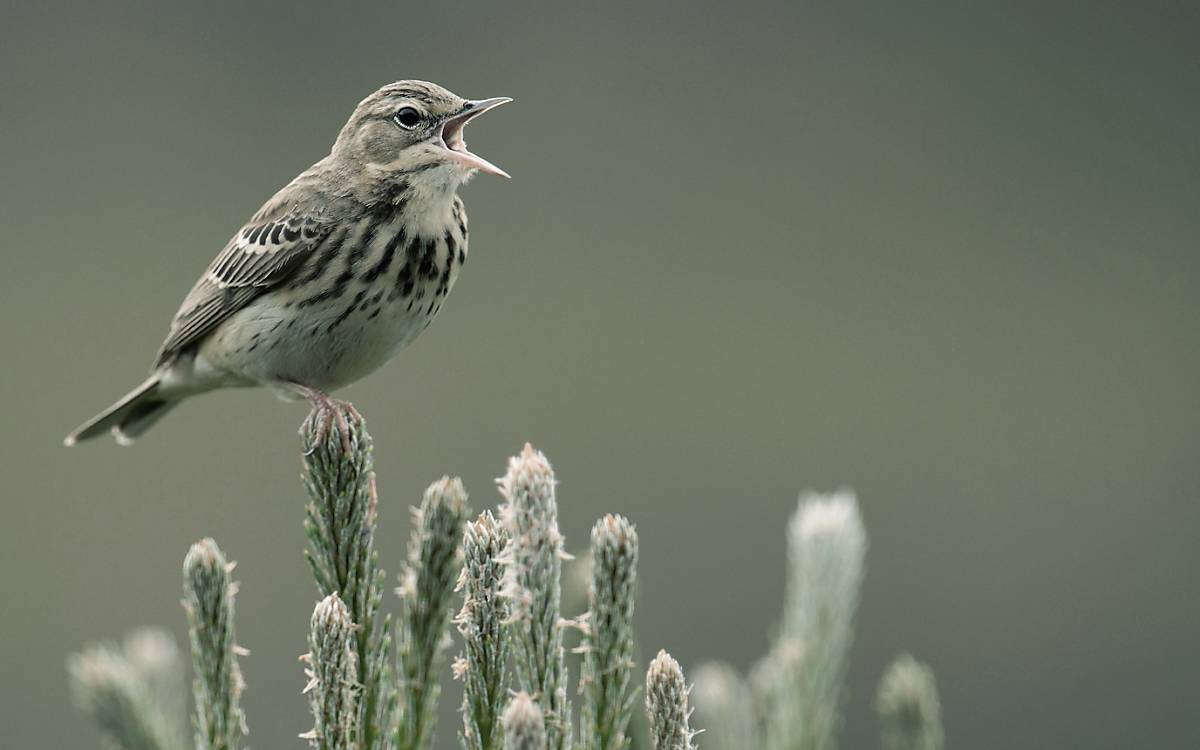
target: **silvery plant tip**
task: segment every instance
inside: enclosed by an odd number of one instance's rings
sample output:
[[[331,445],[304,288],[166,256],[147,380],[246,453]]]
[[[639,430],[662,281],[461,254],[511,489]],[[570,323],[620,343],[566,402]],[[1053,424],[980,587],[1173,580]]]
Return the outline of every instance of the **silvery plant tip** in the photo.
[[[844,699],[844,684],[864,569],[867,539],[855,495],[848,489],[829,494],[807,493],[801,497],[797,510],[788,524],[788,565],[783,624],[773,651],[778,655],[773,664],[757,675],[766,706],[766,745],[773,750],[835,750]]]
[[[944,739],[940,702],[933,673],[929,667],[908,655],[902,655],[890,665],[880,683],[876,704],[881,724],[883,750],[942,750]]]
[[[159,629],[144,628],[133,632],[125,640],[123,647],[108,643],[88,645],[80,652],[70,656],[67,663],[69,682],[75,704],[92,718],[108,745],[133,750],[182,750],[185,744],[183,738],[183,670],[178,648],[170,635]]]
[[[184,607],[187,615],[194,676],[193,684],[195,745],[203,750],[233,750],[239,747],[243,735],[247,734],[244,715],[240,705],[240,697],[245,687],[237,658],[245,653],[235,642],[234,606],[237,584],[230,579],[235,563],[228,561],[213,539],[207,538],[192,545],[184,561]]]
[[[705,727],[704,744],[706,750],[742,750],[754,746],[754,733],[755,709],[750,688],[734,668],[725,663],[706,663],[694,671],[694,684],[690,695],[695,711],[694,716],[698,724]]]
[[[426,750],[432,746],[436,724],[436,707],[440,693],[440,674],[449,640],[449,625],[453,609],[453,593],[462,561],[461,552],[463,529],[468,514],[467,495],[459,478],[444,477],[428,487],[418,508],[414,509],[412,531],[408,549],[408,559],[400,574],[401,583],[397,590],[403,608],[397,633],[397,673],[404,688],[400,693],[397,740],[399,750]]]
[[[389,618],[380,615],[385,583],[375,546],[378,507],[372,441],[362,418],[351,408],[343,408],[342,417],[323,437],[318,434],[320,421],[317,409],[306,419],[301,431],[303,466],[302,480],[308,495],[303,526],[308,542],[304,555],[322,598],[337,593],[357,628],[354,640],[358,680],[362,686],[357,703],[361,728],[357,739],[363,750],[375,750],[392,728],[395,691],[391,661],[391,630]]]
[[[309,652],[300,658],[306,664],[305,673],[308,679],[304,692],[308,696],[314,723],[314,728],[298,736],[309,741],[311,747],[321,750],[353,750],[358,719],[357,701],[360,688],[358,681],[357,658],[355,646],[355,626],[345,605],[335,592],[317,603],[311,618],[308,641]]]
[[[544,750],[548,747],[542,711],[526,692],[520,692],[513,696],[503,716],[504,750]]]
[[[622,516],[609,514],[597,521],[591,532],[591,578],[588,590],[588,609],[580,649],[584,655],[580,687],[583,698],[580,723],[581,745],[584,750],[622,750],[629,745],[628,731],[635,695],[630,686],[634,662],[634,628],[633,623],[638,555],[638,535],[632,523]]]
[[[680,664],[664,650],[660,650],[648,668],[645,681],[645,709],[649,727],[652,747],[656,750],[697,750],[692,738],[698,733],[690,729],[689,693]]]
[[[568,750],[571,736],[571,708],[568,700],[561,617],[561,592],[562,562],[569,557],[565,552],[557,518],[556,479],[550,463],[541,452],[526,444],[519,455],[510,459],[507,473],[497,481],[504,502],[500,509],[502,522],[511,539],[504,556],[505,573],[503,591],[511,606],[510,618],[517,683],[522,690],[538,697],[545,722],[547,746],[551,750]]]
[[[500,750],[503,744],[500,717],[508,696],[509,674],[508,600],[501,595],[503,568],[501,558],[509,543],[508,533],[496,520],[490,511],[485,510],[476,520],[466,524],[463,539],[463,563],[456,588],[464,602],[454,621],[463,641],[463,653],[455,660],[454,676],[464,682],[461,709],[463,725],[459,743],[467,750]]]

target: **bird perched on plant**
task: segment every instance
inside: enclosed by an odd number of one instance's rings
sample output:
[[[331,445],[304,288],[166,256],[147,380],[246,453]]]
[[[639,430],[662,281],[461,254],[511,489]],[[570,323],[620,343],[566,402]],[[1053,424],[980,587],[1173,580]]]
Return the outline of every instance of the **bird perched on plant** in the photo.
[[[361,102],[339,134],[329,154],[282,188],[235,234],[186,296],[156,357],[150,377],[122,399],[71,433],[64,442],[68,445],[111,431],[122,444],[135,439],[184,398],[219,388],[263,385],[287,398],[306,397],[325,414],[330,413],[330,391],[360,379],[385,363],[430,324],[453,286],[467,255],[467,216],[456,190],[477,171],[508,177],[504,171],[467,150],[462,131],[471,119],[511,99],[464,100],[438,85],[412,80],[386,84]]]

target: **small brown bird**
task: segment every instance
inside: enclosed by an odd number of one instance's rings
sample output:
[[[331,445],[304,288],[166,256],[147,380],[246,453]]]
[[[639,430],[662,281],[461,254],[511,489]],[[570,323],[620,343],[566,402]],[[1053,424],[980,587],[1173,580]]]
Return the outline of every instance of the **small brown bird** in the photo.
[[[150,377],[122,399],[66,437],[66,446],[110,431],[124,445],[135,439],[184,398],[223,387],[267,385],[285,398],[305,397],[328,415],[330,391],[360,379],[385,363],[429,326],[453,286],[467,256],[467,216],[456,190],[477,171],[508,177],[504,171],[467,150],[462,131],[471,119],[511,99],[465,100],[435,84],[410,80],[385,85],[360,103],[336,139],[331,152],[277,193],[236,233],[185,298],[156,357]]]

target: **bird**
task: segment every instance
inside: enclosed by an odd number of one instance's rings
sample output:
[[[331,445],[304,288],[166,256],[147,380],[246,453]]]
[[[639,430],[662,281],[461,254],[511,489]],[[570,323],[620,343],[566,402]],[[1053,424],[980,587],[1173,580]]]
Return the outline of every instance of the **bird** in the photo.
[[[186,295],[153,362],[150,376],[117,402],[70,433],[63,442],[68,446],[109,433],[127,446],[184,399],[224,387],[264,386],[286,400],[307,399],[324,414],[342,415],[330,393],[380,368],[431,324],[459,276],[468,253],[468,222],[459,188],[478,172],[510,177],[505,171],[467,149],[462,131],[474,118],[513,99],[504,97],[468,100],[428,81],[404,80],[384,85],[361,101],[337,136],[329,153],[272,196],[233,236]]]

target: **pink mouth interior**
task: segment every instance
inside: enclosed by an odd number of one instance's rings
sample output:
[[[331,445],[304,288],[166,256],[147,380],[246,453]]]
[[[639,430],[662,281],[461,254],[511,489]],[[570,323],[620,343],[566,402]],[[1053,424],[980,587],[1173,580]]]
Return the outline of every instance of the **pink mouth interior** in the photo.
[[[470,117],[456,118],[447,121],[443,127],[442,136],[443,141],[448,149],[468,154],[463,136],[463,131]]]
[[[471,170],[476,170],[505,177],[510,177],[507,173],[493,164],[467,150],[467,145],[463,136],[463,132],[467,124],[478,115],[507,100],[486,100],[481,107],[478,103],[473,110],[448,119],[443,123],[440,136],[443,146],[453,155],[452,160]]]

